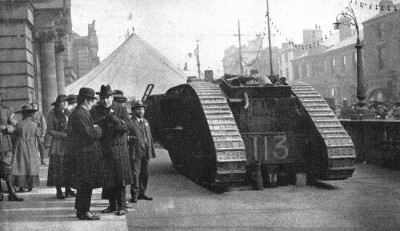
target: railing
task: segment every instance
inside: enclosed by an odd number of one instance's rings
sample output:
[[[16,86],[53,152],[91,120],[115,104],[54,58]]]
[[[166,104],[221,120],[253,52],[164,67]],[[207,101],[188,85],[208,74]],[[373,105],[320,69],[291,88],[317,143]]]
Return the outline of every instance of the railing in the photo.
[[[379,165],[384,165],[396,168],[400,168],[400,120],[379,120],[375,119],[373,120],[340,120],[343,126],[351,137],[355,146],[357,159],[360,161],[366,161],[369,163]]]

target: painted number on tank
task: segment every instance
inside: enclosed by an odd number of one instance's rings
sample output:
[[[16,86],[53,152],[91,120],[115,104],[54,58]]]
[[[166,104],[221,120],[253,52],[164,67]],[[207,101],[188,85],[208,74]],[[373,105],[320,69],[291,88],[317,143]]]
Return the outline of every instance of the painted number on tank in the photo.
[[[285,135],[278,135],[273,138],[277,141],[278,141],[275,146],[274,155],[275,158],[279,159],[283,159],[287,158],[288,154],[288,147],[286,146],[287,136]]]

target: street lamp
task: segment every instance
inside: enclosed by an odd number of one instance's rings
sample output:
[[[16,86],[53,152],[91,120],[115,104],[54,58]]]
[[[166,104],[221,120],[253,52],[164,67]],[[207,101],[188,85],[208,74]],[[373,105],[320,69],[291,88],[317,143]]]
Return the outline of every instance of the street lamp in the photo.
[[[343,12],[337,15],[336,20],[334,24],[334,29],[338,29],[341,24],[349,26],[352,25],[356,28],[357,38],[355,47],[357,51],[357,91],[358,107],[361,108],[366,106],[365,99],[366,98],[365,91],[364,83],[362,54],[361,49],[363,45],[362,44],[360,40],[359,29],[359,27],[357,19],[355,15],[354,11],[350,5],[346,8],[347,12]],[[346,18],[351,20],[344,20],[342,19],[347,19]],[[340,15],[341,16],[341,20],[339,20]]]

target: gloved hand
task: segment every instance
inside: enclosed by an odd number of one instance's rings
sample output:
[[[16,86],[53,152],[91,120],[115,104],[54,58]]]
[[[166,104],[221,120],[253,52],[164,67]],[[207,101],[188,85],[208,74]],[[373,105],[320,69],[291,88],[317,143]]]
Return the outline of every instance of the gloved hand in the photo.
[[[116,124],[120,122],[120,119],[115,115],[110,115],[109,118],[110,121]]]

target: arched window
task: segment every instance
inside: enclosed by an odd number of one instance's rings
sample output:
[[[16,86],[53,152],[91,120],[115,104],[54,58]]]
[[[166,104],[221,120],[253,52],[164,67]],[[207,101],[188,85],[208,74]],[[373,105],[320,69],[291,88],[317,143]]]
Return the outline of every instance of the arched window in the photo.
[[[387,53],[387,49],[384,47],[380,47],[382,48],[378,48],[378,62],[379,70],[382,70],[385,66],[385,62]]]

